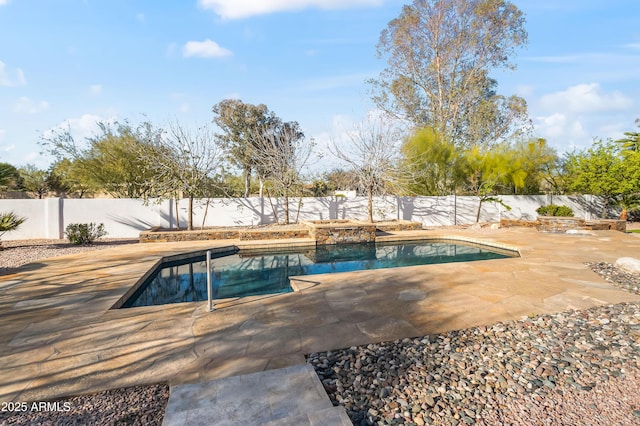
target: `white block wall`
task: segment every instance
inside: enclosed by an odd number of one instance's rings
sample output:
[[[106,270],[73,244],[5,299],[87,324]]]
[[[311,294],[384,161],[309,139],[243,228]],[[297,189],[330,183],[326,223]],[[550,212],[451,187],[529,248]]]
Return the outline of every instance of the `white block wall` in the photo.
[[[28,219],[15,231],[6,233],[2,238],[6,240],[45,238],[55,239],[64,238],[64,231],[67,225],[73,223],[103,223],[110,238],[137,238],[140,231],[157,226],[167,228],[176,226],[176,208],[174,200],[145,203],[136,199],[69,199],[49,198],[45,199],[0,199],[0,213],[11,211]],[[374,197],[374,220],[393,219],[416,221],[422,223],[424,227],[475,223],[478,204],[477,197],[460,196],[426,197],[387,197]],[[194,227],[207,226],[250,226],[276,222],[273,212],[275,208],[280,221],[284,220],[284,204],[282,199],[272,200],[273,207],[268,198],[251,197],[230,199],[194,200]],[[484,203],[481,211],[480,222],[496,222],[503,218],[532,220],[537,217],[536,210],[539,206],[552,203],[571,207],[575,215],[589,220],[600,217],[603,205],[599,197],[588,195],[580,196],[511,195],[499,197],[512,209],[507,210],[498,203]],[[364,221],[367,217],[367,197],[322,197],[316,198],[290,198],[290,220],[356,219]],[[178,211],[180,227],[185,227],[187,223],[188,199],[178,200]],[[608,213],[609,217],[616,217],[619,212],[612,208]]]

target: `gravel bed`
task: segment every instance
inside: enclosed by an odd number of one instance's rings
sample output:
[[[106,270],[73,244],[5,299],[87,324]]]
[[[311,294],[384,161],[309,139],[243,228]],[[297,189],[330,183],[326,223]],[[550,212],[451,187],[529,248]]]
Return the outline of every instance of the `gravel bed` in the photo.
[[[138,243],[138,239],[102,239],[90,245],[75,245],[66,240],[36,239],[31,240],[19,240],[3,241],[0,253],[0,275],[5,275],[13,272],[15,268],[41,259],[90,251],[105,249],[122,245]]]
[[[640,425],[640,304],[624,303],[549,315],[545,315],[429,336],[361,346],[309,355],[307,361],[313,365],[334,405],[343,405],[355,425],[385,425],[389,424],[484,425]],[[620,287],[636,291],[639,277],[623,273],[607,263],[590,264],[592,269]]]
[[[3,407],[9,411],[0,412],[0,425],[53,425],[57,426],[68,425],[133,425],[144,426],[161,425],[169,396],[169,387],[166,383],[146,386],[138,386],[55,400],[48,404],[39,402]]]
[[[616,286],[636,294],[640,294],[640,275],[626,272],[621,269],[615,267],[613,264],[604,262],[599,262],[595,263],[584,263],[607,281]]]

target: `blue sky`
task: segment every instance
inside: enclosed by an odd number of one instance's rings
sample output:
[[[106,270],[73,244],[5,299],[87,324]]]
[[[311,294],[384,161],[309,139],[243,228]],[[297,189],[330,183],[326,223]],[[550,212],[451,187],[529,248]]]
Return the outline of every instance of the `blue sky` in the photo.
[[[316,140],[320,151],[362,119],[372,108],[365,79],[376,77],[386,64],[376,57],[375,47],[381,30],[397,15],[405,1],[391,0],[195,0],[170,2],[117,0],[0,0],[0,161],[20,166],[29,163],[46,169],[51,159],[41,155],[38,143],[43,132],[69,125],[79,141],[92,133],[96,120],[128,119],[133,123],[148,119],[160,126],[175,119],[190,127],[212,122],[211,106],[223,99],[233,97],[252,103],[264,103],[284,120],[298,120],[308,137]],[[589,146],[594,137],[619,138],[624,131],[637,130],[633,121],[640,116],[640,2],[636,0],[513,0],[526,15],[529,44],[514,57],[518,70],[494,73],[501,94],[519,94],[527,100],[534,127],[533,136],[544,137],[560,152]],[[325,158],[318,167],[331,167],[332,163]]]

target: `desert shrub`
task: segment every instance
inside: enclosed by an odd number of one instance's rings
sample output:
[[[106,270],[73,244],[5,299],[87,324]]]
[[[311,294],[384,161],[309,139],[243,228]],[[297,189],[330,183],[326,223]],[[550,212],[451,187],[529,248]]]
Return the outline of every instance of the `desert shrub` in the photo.
[[[7,213],[0,213],[0,236],[7,232],[17,229],[22,223],[26,221],[26,218],[22,218],[17,216],[14,212],[9,212]]]
[[[11,212],[7,213],[0,213],[0,237],[7,232],[12,231],[18,228],[27,218],[19,217],[15,213]],[[2,248],[1,241],[0,243],[0,251]]]
[[[65,232],[69,241],[74,244],[78,245],[89,244],[93,243],[97,239],[108,234],[104,229],[104,224],[97,225],[93,223],[85,224],[69,224],[66,228]]]
[[[536,211],[539,215],[546,216],[569,216],[573,218],[574,214],[571,208],[567,206],[550,204],[550,205],[543,206],[539,207]]]

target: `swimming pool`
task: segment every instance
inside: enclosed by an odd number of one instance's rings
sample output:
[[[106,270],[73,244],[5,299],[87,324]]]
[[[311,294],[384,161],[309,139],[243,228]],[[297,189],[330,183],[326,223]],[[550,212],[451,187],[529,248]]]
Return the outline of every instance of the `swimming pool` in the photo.
[[[510,252],[456,241],[452,242],[424,242],[378,243],[331,245],[267,250],[240,250],[236,248],[212,254],[212,287],[214,299],[220,299],[289,292],[293,291],[288,278],[294,276],[344,272],[443,263],[498,259],[517,256],[516,252]],[[120,306],[125,308],[207,300],[207,276],[205,256],[201,255],[165,262]]]

